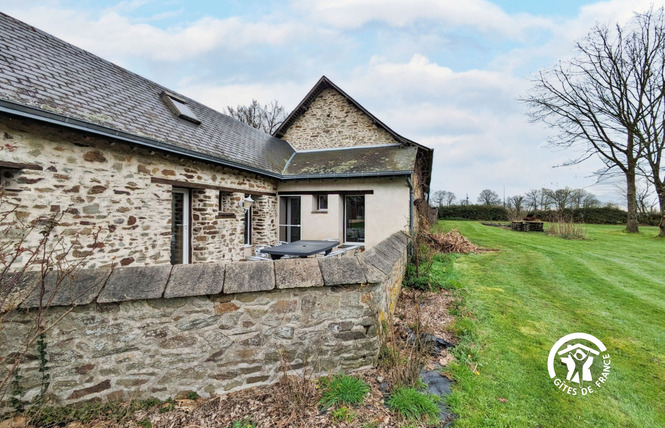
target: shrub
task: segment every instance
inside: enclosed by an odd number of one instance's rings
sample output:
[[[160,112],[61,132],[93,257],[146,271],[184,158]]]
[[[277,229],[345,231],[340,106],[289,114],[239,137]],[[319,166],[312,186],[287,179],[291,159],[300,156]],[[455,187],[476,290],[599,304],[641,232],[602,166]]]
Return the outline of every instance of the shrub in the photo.
[[[425,419],[432,423],[439,419],[439,409],[437,403],[439,398],[433,395],[420,392],[413,388],[405,388],[403,387],[396,390],[390,397],[387,402],[388,407],[402,416],[410,420],[416,420]]]
[[[556,221],[557,218],[563,215],[567,218],[571,218],[575,223],[599,224],[624,224],[627,220],[627,215],[626,211],[612,207],[596,207],[592,208],[564,209],[562,212],[551,210],[532,211],[529,213],[535,215],[538,219],[549,222]],[[474,220],[497,221],[509,221],[511,216],[509,210],[499,206],[473,205],[459,205],[455,206],[445,206],[439,208],[439,219],[452,220]],[[650,224],[657,224],[658,216],[646,216],[640,215],[639,219],[641,223]]]
[[[439,219],[453,220],[458,219],[478,220],[499,221],[508,221],[509,217],[509,211],[503,207],[499,206],[475,205],[455,205],[451,206],[439,207]]]
[[[339,374],[332,378],[326,377],[320,378],[318,383],[322,391],[322,395],[319,403],[323,409],[342,404],[356,405],[362,403],[369,390],[369,385],[361,379],[351,376]]]
[[[256,428],[258,424],[247,419],[243,419],[241,420],[237,420],[232,423],[232,428]]]
[[[560,220],[560,221],[551,224],[548,230],[548,234],[553,236],[557,236],[566,239],[576,239],[583,240],[587,239],[587,235],[585,229],[579,225],[569,221]]]
[[[343,406],[332,412],[332,417],[338,422],[346,422],[348,423],[356,419],[357,415],[353,410],[347,407]]]
[[[409,288],[419,290],[431,290],[431,278],[430,274],[429,269],[422,269],[419,276],[415,264],[409,263],[406,269],[403,281],[403,286]]]

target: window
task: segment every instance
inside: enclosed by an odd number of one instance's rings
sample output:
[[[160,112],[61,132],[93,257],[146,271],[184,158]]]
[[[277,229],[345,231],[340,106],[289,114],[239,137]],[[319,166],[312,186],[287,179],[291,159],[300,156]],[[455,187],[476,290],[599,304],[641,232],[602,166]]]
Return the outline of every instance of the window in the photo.
[[[161,95],[162,99],[172,112],[178,117],[196,124],[200,124],[201,122],[190,108],[185,100],[172,94],[168,93],[164,91]]]
[[[317,208],[316,206],[317,211],[327,211],[328,209],[328,195],[318,195],[317,198]]]
[[[345,196],[345,215],[344,230],[345,242],[361,243],[365,242],[365,195],[354,195],[352,196]]]
[[[171,247],[171,264],[188,264],[190,261],[190,194],[188,189],[174,188],[172,192]]]
[[[291,242],[301,240],[301,196],[280,196],[279,217],[279,241]]]
[[[252,243],[251,234],[252,236],[252,209],[251,207],[245,211],[244,222],[244,245],[251,245]],[[249,195],[245,195],[246,199]]]

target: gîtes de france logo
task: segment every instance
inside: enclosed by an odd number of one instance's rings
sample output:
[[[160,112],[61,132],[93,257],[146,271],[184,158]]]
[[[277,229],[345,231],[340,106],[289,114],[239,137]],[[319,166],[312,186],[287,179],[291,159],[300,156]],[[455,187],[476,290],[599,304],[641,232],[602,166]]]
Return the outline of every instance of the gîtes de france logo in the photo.
[[[611,358],[604,344],[594,336],[584,333],[571,333],[558,340],[551,349],[548,358],[548,371],[550,376],[557,388],[571,395],[586,395],[596,392],[604,386],[610,371]]]

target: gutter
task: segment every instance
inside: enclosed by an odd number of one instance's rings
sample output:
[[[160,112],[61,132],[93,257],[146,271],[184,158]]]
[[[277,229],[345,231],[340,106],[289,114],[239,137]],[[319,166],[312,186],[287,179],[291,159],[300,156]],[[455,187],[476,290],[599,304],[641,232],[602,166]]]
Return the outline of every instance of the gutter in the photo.
[[[413,171],[383,171],[379,172],[368,172],[346,173],[309,174],[284,175],[279,178],[285,181],[309,179],[349,178],[362,178],[375,177],[398,176],[410,176]]]
[[[153,138],[139,136],[81,120],[23,105],[0,99],[0,112],[62,126],[68,128],[88,132],[97,135],[111,138],[145,147],[164,151],[178,155],[254,173],[273,178],[282,179],[282,174],[272,172],[231,161],[162,142]]]
[[[409,197],[410,195],[409,202],[410,211],[409,224],[409,230],[412,237],[414,234],[414,190],[411,179],[410,175],[406,177],[406,182],[409,188]]]
[[[405,170],[393,171],[342,173],[307,174],[283,175],[287,167],[297,152],[294,151],[281,173],[273,172],[249,166],[159,141],[152,138],[135,135],[82,120],[0,99],[0,112],[31,119],[56,125],[126,142],[150,149],[159,150],[173,154],[253,173],[285,181],[310,179],[361,178],[411,175],[413,171]]]

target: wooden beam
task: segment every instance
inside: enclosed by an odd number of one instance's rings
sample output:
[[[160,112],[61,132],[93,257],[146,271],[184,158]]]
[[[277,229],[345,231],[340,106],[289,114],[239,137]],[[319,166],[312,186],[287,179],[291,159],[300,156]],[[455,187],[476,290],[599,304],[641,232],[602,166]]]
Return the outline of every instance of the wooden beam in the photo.
[[[315,191],[311,190],[305,190],[301,191],[296,191],[278,192],[278,196],[287,196],[310,195],[332,194],[347,195],[361,195],[374,194],[374,190],[319,190]]]
[[[37,170],[41,171],[43,168],[42,166],[35,164],[20,163],[4,161],[0,161],[0,168],[22,169]]]
[[[156,177],[151,177],[151,183],[170,185],[177,187],[180,187],[194,189],[208,189],[217,190],[222,192],[235,193],[242,193],[254,196],[276,196],[277,194],[273,192],[266,192],[247,189],[225,187],[209,184],[195,183],[179,180],[168,179]]]

